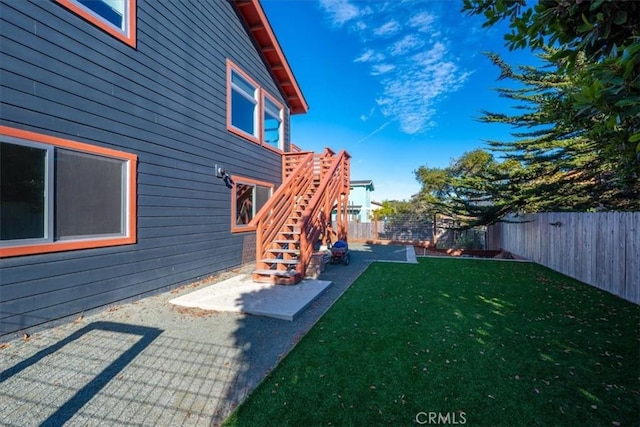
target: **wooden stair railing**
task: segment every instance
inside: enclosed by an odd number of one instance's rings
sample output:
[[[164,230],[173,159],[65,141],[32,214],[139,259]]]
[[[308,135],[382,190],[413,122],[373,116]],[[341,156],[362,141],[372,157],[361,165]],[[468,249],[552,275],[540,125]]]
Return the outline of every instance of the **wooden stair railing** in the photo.
[[[302,278],[295,267],[298,263],[299,247],[299,226],[293,218],[297,217],[295,212],[306,206],[311,197],[313,190],[313,171],[314,155],[310,152],[284,154],[283,165],[283,183],[256,215],[254,220],[256,225],[256,268],[252,276],[255,281],[290,284],[298,282]]]
[[[296,267],[303,276],[310,262],[314,249],[315,244],[322,234],[326,239],[328,233],[335,233],[336,238],[347,241],[347,211],[350,182],[349,176],[350,156],[344,149],[335,158],[333,152],[318,159],[320,168],[320,182],[312,199],[309,203],[302,217],[300,241],[300,262]],[[331,225],[331,213],[337,207],[337,230],[333,231]]]
[[[338,205],[338,236],[346,240],[346,212],[349,188],[349,155],[343,151],[337,156],[330,149],[326,149],[321,155],[310,153],[288,153],[283,156],[283,183],[256,216],[256,269],[252,275],[255,281],[283,284],[295,284],[303,278],[312,256],[315,243],[323,232],[326,236],[332,210]]]

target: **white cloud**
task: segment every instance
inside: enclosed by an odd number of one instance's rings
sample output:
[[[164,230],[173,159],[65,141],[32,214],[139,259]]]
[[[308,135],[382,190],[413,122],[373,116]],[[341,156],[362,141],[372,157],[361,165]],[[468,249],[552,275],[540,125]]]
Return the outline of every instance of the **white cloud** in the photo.
[[[360,117],[361,121],[365,122],[369,120],[373,115],[374,111],[375,113],[375,108],[372,107],[367,115],[363,114]]]
[[[372,70],[371,74],[374,75],[379,75],[387,73],[392,70],[395,69],[395,65],[391,64],[377,64],[372,66]]]
[[[382,96],[378,98],[377,102],[384,116],[396,119],[399,123],[401,130],[408,134],[421,133],[434,125],[433,119],[439,98],[458,89],[468,77],[469,73],[460,71],[458,66],[451,60],[447,58],[447,48],[441,43],[436,43],[430,50],[415,55],[398,67],[391,78],[387,77],[382,81],[383,89]]]
[[[368,62],[373,56],[374,51],[371,49],[368,50],[364,52],[364,53],[354,60],[354,62]]]
[[[379,36],[388,36],[394,34],[400,30],[400,26],[397,21],[393,20],[387,22],[381,26],[374,29],[373,31],[374,35]]]
[[[354,60],[354,62],[379,62],[384,60],[384,55],[380,53],[375,52],[373,49],[368,49],[368,50],[364,52],[364,53]]]
[[[365,22],[361,21],[357,21],[354,26],[357,31],[363,31],[367,29],[367,25]]]
[[[461,67],[459,58],[450,51],[450,43],[441,31],[446,34],[450,32],[434,12],[434,2],[419,0],[366,1],[346,0],[319,0],[336,26],[341,26],[346,23],[345,28],[358,36],[363,53],[353,61],[369,65],[371,75],[378,82],[376,108],[386,119],[386,123],[397,123],[402,132],[409,134],[423,133],[435,125],[434,120],[440,101],[450,93],[459,89],[469,77],[469,73]],[[365,122],[371,116],[361,115],[360,119]]]
[[[447,52],[446,47],[441,42],[436,42],[431,49],[416,54],[410,59],[418,65],[425,67],[429,67],[439,63],[444,60],[445,56]]]
[[[391,54],[395,56],[399,55],[403,55],[414,49],[422,47],[424,45],[424,41],[423,41],[416,36],[412,34],[408,34],[398,41],[394,43],[391,47]]]
[[[427,12],[421,12],[411,17],[408,22],[409,26],[416,29],[421,32],[426,32],[432,30],[432,25],[436,20],[435,16]]]
[[[320,0],[320,4],[326,11],[329,15],[334,25],[340,26],[354,19],[360,15],[358,7],[352,4],[347,0]]]

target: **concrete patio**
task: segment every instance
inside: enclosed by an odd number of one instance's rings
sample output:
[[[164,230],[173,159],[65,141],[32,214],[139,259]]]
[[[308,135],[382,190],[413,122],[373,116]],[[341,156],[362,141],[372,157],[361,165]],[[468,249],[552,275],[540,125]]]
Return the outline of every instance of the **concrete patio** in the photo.
[[[168,301],[172,304],[185,307],[199,308],[205,310],[224,311],[257,315],[292,321],[331,285],[331,281],[306,279],[294,286],[274,286],[270,284],[253,282],[249,274],[242,274]]]

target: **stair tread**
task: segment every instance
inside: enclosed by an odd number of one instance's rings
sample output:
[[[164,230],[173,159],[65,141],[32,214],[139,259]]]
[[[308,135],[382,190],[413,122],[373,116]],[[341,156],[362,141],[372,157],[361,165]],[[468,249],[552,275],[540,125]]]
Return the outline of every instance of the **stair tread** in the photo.
[[[276,248],[272,248],[274,249],[269,249],[265,252],[276,253],[280,253],[299,254],[301,250],[297,249],[292,249]]]
[[[280,243],[295,244],[299,244],[299,242],[298,240],[282,239],[277,239],[272,241],[275,243]]]

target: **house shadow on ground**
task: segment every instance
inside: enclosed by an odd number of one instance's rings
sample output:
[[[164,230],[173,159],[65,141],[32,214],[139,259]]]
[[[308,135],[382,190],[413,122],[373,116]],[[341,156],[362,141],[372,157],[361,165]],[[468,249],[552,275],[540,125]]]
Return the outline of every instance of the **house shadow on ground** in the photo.
[[[127,368],[135,358],[157,339],[163,331],[156,328],[113,322],[98,321],[89,324],[51,345],[44,347],[31,356],[0,372],[0,383],[5,391],[2,395],[4,417],[5,422],[29,425],[33,423],[42,426],[59,426],[64,424],[76,415],[86,404],[94,399],[104,388]],[[27,406],[28,402],[33,402],[33,395],[45,396],[46,401],[40,401],[41,407]],[[99,352],[92,352],[92,356],[88,357],[84,350],[89,346],[101,348]],[[45,417],[43,421],[30,418],[35,415],[41,415]]]
[[[319,279],[334,282],[293,321],[235,313],[210,311],[175,306],[167,301],[178,295],[190,292],[200,286],[210,286],[211,282],[189,285],[171,292],[109,309],[64,325],[33,334],[28,341],[17,339],[2,346],[0,354],[0,424],[13,426],[52,425],[92,425],[98,424],[128,426],[219,425],[278,364],[362,272],[375,260],[403,261],[407,257],[403,246],[351,245],[351,264],[328,265]],[[239,302],[254,299],[256,295],[247,294],[239,296]]]

